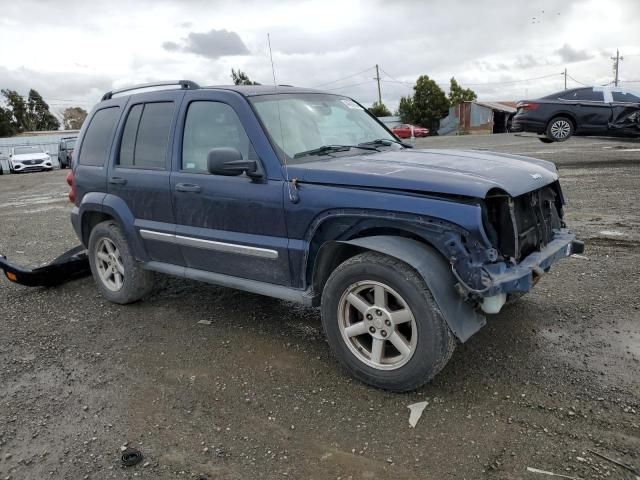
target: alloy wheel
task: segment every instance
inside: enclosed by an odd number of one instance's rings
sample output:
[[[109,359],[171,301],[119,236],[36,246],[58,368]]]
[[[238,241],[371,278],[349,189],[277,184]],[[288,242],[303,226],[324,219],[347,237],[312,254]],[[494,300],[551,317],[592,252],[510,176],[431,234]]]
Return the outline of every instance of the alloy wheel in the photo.
[[[417,328],[414,316],[406,301],[392,288],[380,282],[367,280],[354,283],[345,290],[338,304],[338,316],[339,328],[343,339],[350,350],[358,359],[367,365],[380,370],[392,370],[402,367],[413,357],[417,343]]]
[[[119,250],[113,241],[105,237],[99,240],[96,247],[95,262],[100,279],[105,286],[111,291],[116,292],[122,288],[124,281],[124,267]]]
[[[566,120],[556,120],[551,126],[550,130],[553,137],[557,139],[564,139],[568,137],[571,131],[571,127],[570,123]]]

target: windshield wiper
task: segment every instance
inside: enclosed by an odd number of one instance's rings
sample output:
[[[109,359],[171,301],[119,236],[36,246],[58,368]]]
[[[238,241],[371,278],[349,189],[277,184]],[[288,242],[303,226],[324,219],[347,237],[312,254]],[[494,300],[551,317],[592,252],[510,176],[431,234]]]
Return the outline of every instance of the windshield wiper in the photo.
[[[300,158],[305,156],[318,155],[322,155],[330,153],[343,151],[347,151],[353,148],[361,149],[365,150],[378,151],[378,149],[373,146],[368,146],[360,144],[361,145],[326,145],[313,149],[296,153],[293,157],[295,159]]]
[[[404,142],[389,138],[382,139],[377,139],[365,142],[360,143],[359,146],[365,145],[373,145],[390,146],[393,142],[406,148],[413,148],[413,145],[408,144]]]

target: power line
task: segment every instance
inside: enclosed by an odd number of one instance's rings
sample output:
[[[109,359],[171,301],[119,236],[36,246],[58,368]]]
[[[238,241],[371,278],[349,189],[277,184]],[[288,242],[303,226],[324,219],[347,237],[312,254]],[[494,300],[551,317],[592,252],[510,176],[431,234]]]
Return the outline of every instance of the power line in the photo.
[[[495,85],[502,85],[511,84],[543,79],[547,78],[556,77],[559,75],[563,75],[563,72],[560,73],[552,74],[536,77],[507,81],[486,82],[480,83],[467,83],[462,81],[458,81],[459,85],[470,86]]]
[[[341,89],[346,88],[363,85],[367,84],[371,84],[370,83],[373,79],[365,82],[364,82],[346,85],[332,88],[328,89],[325,90],[329,91],[337,90]]]
[[[485,82],[473,83],[469,83],[462,81],[458,81],[459,84],[465,86],[473,86],[496,85],[502,85],[511,84],[541,79],[555,77],[558,75],[564,75],[564,72],[557,74],[550,74],[542,76],[522,79],[505,81]],[[399,80],[389,74],[381,66],[380,70],[388,77],[393,80],[387,80],[387,82],[393,82],[407,85],[413,87],[414,83],[407,82]],[[440,82],[435,82],[441,86],[446,86],[447,84]]]
[[[351,78],[361,75],[375,68],[375,67],[372,66],[364,70],[345,77],[340,78],[335,80],[319,84],[312,87],[310,88],[315,88],[335,83]]]
[[[570,75],[566,74],[566,76],[575,82],[581,85],[586,86],[590,86],[586,84],[577,80]]]

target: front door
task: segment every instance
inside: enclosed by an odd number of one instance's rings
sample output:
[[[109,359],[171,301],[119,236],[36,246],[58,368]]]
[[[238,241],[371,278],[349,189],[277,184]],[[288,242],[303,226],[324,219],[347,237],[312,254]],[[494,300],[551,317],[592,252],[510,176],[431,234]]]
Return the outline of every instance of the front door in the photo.
[[[188,91],[182,106],[179,121],[184,127],[183,134],[176,139],[177,158],[171,178],[171,185],[176,223],[176,244],[180,244],[186,267],[282,285],[290,285],[287,239],[283,206],[283,179],[265,176],[259,179],[252,179],[245,175],[227,176],[210,174],[207,169],[207,154],[212,148],[229,147],[237,149],[244,158],[260,162],[246,128],[233,105],[245,99],[228,101],[229,92]]]

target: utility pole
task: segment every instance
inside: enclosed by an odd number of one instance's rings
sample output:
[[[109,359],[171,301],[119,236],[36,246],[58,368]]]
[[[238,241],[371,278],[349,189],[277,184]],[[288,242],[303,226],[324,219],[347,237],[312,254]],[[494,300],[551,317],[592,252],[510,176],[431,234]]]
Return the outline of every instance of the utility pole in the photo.
[[[376,71],[376,76],[373,80],[377,80],[378,94],[379,101],[378,99],[378,101],[380,105],[382,104],[381,93],[380,81],[381,79],[379,73],[379,68],[378,64],[375,65]]]
[[[564,72],[564,90],[567,90],[567,70],[565,67]]]
[[[616,52],[616,56],[610,58],[615,61],[614,62],[615,82],[614,81],[615,86],[618,86],[619,80],[619,64],[620,60],[624,60],[624,57],[621,57],[617,48]]]

